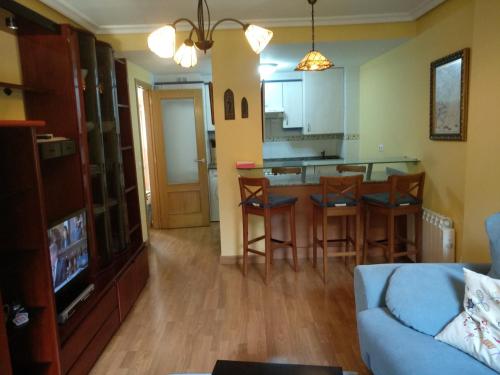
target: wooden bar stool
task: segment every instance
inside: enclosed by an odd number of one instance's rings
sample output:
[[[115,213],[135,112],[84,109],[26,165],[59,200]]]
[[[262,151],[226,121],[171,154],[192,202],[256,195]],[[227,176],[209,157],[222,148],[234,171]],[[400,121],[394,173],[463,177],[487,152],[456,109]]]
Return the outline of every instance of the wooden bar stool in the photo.
[[[293,256],[293,267],[296,272],[298,270],[297,261],[296,233],[295,222],[295,204],[298,198],[287,196],[268,194],[269,182],[268,178],[253,178],[239,177],[243,223],[243,273],[246,277],[247,272],[248,254],[250,252],[258,255],[265,256],[265,282],[268,283],[274,249],[291,247]],[[282,213],[289,214],[291,240],[287,241],[272,239],[271,219],[273,215]],[[265,235],[249,240],[248,229],[248,215],[255,215],[264,217]],[[265,239],[265,252],[249,248],[249,245]]]
[[[359,232],[361,228],[361,194],[360,189],[363,179],[363,175],[336,177],[320,177],[320,184],[322,187],[322,193],[310,195],[313,203],[313,266],[316,267],[317,259],[317,248],[319,244],[323,251],[323,280],[326,284],[327,259],[328,244],[345,243],[345,247],[344,251],[334,253],[334,257],[347,257],[354,256],[356,265],[360,263],[361,257],[359,242]],[[346,221],[346,238],[328,240],[327,235],[328,217],[343,217]],[[354,239],[350,236],[349,225],[349,217],[354,217]],[[317,229],[319,220],[321,220],[322,226],[322,238],[318,239]],[[353,250],[349,251],[349,244],[353,245]]]
[[[363,263],[366,263],[369,246],[384,248],[385,255],[388,262],[393,263],[395,258],[405,256],[415,255],[417,263],[421,260],[422,226],[421,222],[423,190],[425,177],[424,173],[408,175],[390,175],[388,181],[391,191],[382,193],[364,195],[363,199],[365,203],[365,223],[363,257]],[[368,235],[370,227],[370,217],[373,213],[385,216],[387,220],[387,240],[377,241],[370,240]],[[410,214],[415,215],[415,237],[414,242],[395,233],[395,221],[398,216],[408,215]],[[406,244],[405,251],[395,251],[395,244],[397,239],[399,243]],[[412,247],[412,250],[408,250],[408,245]]]

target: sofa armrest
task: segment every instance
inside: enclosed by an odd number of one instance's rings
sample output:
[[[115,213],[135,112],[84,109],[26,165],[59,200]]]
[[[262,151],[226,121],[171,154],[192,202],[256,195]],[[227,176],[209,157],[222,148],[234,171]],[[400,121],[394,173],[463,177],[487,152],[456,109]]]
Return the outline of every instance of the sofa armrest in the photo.
[[[378,264],[374,265],[362,265],[355,268],[354,273],[354,284],[356,308],[356,312],[378,307],[385,307],[385,294],[390,277],[395,270],[399,267],[406,264]],[[453,268],[467,268],[475,272],[486,274],[492,265],[486,264],[467,264],[457,263],[449,264],[441,263],[442,266]]]
[[[354,283],[356,310],[358,312],[372,308],[385,306],[385,294],[389,279],[395,269],[401,266],[401,264],[379,264],[375,265],[365,265],[357,266],[354,271]]]

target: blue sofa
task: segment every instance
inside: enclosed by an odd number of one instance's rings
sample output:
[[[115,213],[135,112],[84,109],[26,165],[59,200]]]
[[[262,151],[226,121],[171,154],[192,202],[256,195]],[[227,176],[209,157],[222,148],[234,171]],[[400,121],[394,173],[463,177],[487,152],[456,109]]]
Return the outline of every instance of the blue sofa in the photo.
[[[494,375],[496,372],[470,356],[448,345],[438,341],[432,336],[419,332],[403,324],[390,313],[385,302],[385,296],[390,277],[401,264],[382,264],[376,265],[358,266],[355,270],[354,278],[357,322],[361,353],[364,362],[371,371],[376,375]],[[452,264],[442,264],[441,266],[453,268],[456,272],[464,267],[486,275],[490,269],[490,265]]]

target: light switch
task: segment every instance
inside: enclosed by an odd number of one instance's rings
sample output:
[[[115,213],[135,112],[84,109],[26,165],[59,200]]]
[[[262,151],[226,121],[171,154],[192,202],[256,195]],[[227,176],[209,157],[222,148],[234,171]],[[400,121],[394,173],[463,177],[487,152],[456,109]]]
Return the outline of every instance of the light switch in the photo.
[[[379,144],[378,146],[378,150],[379,152],[383,152],[384,150],[384,144]]]

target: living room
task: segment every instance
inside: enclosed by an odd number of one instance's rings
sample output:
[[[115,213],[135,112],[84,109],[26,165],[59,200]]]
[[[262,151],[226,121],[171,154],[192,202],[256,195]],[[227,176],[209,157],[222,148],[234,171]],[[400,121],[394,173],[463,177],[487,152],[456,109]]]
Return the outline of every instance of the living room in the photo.
[[[311,366],[308,373],[356,374],[493,374],[500,369],[498,314],[500,230],[498,222],[500,181],[498,166],[500,75],[495,63],[500,57],[500,3],[496,0],[394,1],[280,1],[253,3],[220,1],[181,1],[143,2],[139,8],[134,1],[2,0],[0,83],[0,206],[2,213],[0,236],[0,297],[5,323],[0,328],[0,374],[83,374],[291,373],[300,369],[274,367],[270,364]],[[310,131],[314,112],[306,104],[342,109],[338,130]],[[459,336],[470,335],[452,324],[463,320],[494,323],[480,342],[457,343]],[[164,129],[172,104],[189,99],[191,115],[176,109],[178,118],[192,117],[191,132]],[[301,125],[286,129],[296,108],[285,103],[285,87],[300,86]],[[322,103],[323,87],[308,86],[311,75],[329,84],[344,76],[339,96]],[[159,56],[172,40],[178,48],[186,39],[190,60]],[[269,368],[234,367],[218,360],[265,363]],[[264,79],[258,67],[268,64],[278,71]],[[237,19],[216,25],[215,32],[198,32],[206,20],[208,30],[223,18]],[[306,62],[311,45],[325,58]],[[215,174],[217,199],[212,202],[211,176]],[[467,290],[483,288],[493,291],[471,296]],[[444,69],[456,66],[453,83],[440,82],[454,75]],[[453,129],[439,128],[439,122],[451,119]],[[347,243],[330,249],[330,237]],[[337,192],[328,191],[337,184],[350,184]],[[155,45],[154,31],[167,26],[163,31]],[[267,134],[271,121],[279,131]]]

